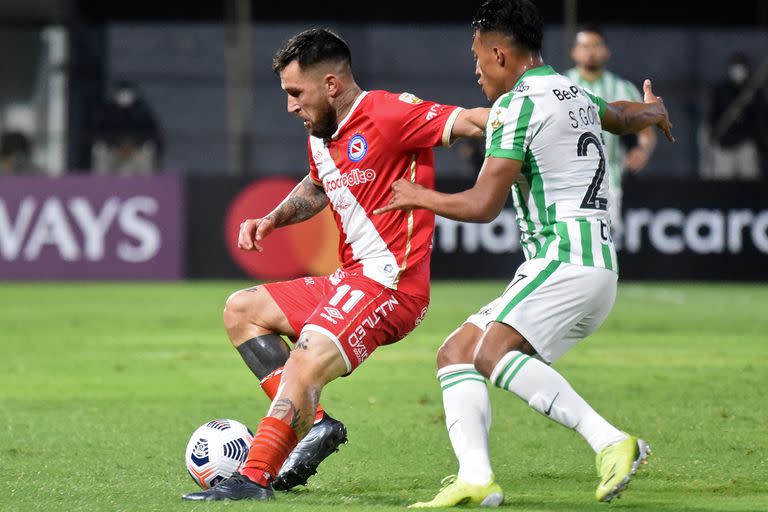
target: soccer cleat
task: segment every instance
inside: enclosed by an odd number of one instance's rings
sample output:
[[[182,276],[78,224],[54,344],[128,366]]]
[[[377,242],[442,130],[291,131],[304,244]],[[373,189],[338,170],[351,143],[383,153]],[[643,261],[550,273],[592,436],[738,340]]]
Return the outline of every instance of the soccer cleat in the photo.
[[[239,500],[269,500],[274,499],[274,495],[273,490],[269,486],[265,487],[254,482],[245,476],[235,472],[231,477],[221,481],[216,486],[204,491],[186,494],[181,497],[185,500],[206,501]]]
[[[501,488],[495,481],[492,474],[488,484],[482,485],[472,484],[463,480],[458,479],[456,475],[450,475],[441,481],[442,487],[436,496],[431,501],[414,503],[408,508],[431,508],[450,507],[460,505],[471,504],[489,507],[496,507],[502,504],[504,500],[503,492]]]
[[[647,442],[629,435],[628,438],[605,448],[598,453],[596,459],[596,464],[598,475],[601,479],[595,494],[597,500],[603,502],[609,502],[618,497],[627,487],[631,478],[636,472],[639,466],[646,463],[651,450]]]
[[[276,490],[287,491],[299,485],[305,485],[310,477],[315,474],[320,463],[330,455],[338,450],[339,445],[347,442],[347,431],[345,426],[325,413],[323,419],[314,425],[303,439],[297,445],[284,463],[276,478],[272,483],[272,487]]]

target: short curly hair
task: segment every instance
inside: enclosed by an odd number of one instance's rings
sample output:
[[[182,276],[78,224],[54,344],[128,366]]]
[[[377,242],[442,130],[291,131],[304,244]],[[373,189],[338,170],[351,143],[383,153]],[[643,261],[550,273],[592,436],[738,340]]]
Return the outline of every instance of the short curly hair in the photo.
[[[351,52],[346,42],[339,36],[330,30],[322,28],[316,28],[303,31],[290,38],[275,54],[273,60],[273,71],[278,74],[289,64],[294,60],[298,61],[300,68],[305,69],[323,62],[343,62],[351,67]]]
[[[472,25],[474,29],[480,32],[499,32],[512,38],[518,46],[536,52],[541,50],[543,35],[543,21],[535,5],[529,0],[486,0],[479,8],[473,20]]]

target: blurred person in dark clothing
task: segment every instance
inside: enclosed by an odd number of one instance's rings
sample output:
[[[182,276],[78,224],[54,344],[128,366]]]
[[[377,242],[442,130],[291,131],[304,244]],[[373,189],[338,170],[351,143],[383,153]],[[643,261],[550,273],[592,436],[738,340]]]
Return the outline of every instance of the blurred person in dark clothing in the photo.
[[[765,155],[768,142],[768,105],[762,91],[758,89],[740,111],[734,121],[723,131],[719,125],[724,116],[742,93],[751,73],[751,67],[746,55],[736,54],[729,59],[728,68],[728,78],[714,87],[710,101],[707,124],[709,130],[712,156],[710,178],[718,180],[738,179],[745,180],[755,180],[761,178],[761,154]]]
[[[15,174],[32,174],[37,171],[31,161],[31,145],[27,136],[21,132],[15,131],[10,131],[0,135],[0,175]]]
[[[94,140],[92,146],[92,164],[95,174],[124,175],[151,174],[157,170],[161,154],[162,140],[153,112],[134,84],[127,81],[121,81],[116,84],[109,97],[98,112],[94,124]]]

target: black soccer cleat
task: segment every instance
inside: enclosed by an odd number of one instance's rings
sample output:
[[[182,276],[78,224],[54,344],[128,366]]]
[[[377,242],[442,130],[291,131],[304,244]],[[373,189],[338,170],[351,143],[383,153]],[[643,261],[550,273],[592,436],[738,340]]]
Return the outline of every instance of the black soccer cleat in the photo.
[[[340,445],[347,442],[347,431],[344,424],[325,413],[323,419],[312,427],[307,434],[294,449],[284,463],[277,477],[272,483],[272,487],[276,490],[286,491],[300,485],[306,485],[309,478],[317,472],[317,468],[323,460],[336,451]]]
[[[254,482],[245,476],[235,472],[231,477],[221,481],[216,486],[204,491],[186,494],[181,497],[185,500],[206,501],[241,500],[269,500],[274,499],[274,492],[269,486],[265,487]]]

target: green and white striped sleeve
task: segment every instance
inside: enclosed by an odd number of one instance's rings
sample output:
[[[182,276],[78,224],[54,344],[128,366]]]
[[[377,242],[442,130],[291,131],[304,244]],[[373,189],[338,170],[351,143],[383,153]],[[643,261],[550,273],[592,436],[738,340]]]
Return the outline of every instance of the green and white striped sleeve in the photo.
[[[530,143],[532,134],[536,132],[534,110],[534,104],[530,97],[509,92],[497,100],[489,115],[486,131],[486,157],[506,158],[524,161],[526,150]]]

